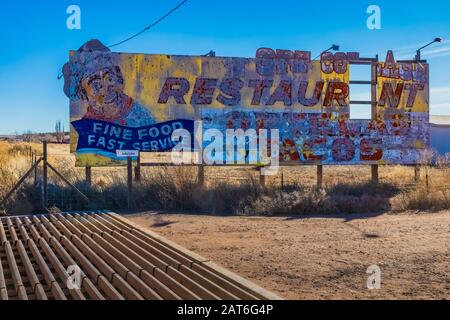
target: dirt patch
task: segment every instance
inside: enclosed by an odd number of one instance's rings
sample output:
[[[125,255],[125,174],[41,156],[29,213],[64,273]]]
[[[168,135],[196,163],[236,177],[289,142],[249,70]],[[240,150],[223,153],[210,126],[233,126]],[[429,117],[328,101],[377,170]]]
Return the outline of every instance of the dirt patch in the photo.
[[[431,214],[416,214],[412,213],[363,216],[352,215],[329,217],[272,217],[216,216],[144,213],[127,216],[136,223],[155,231],[199,254],[212,260],[287,299],[450,299],[450,211]],[[367,290],[367,267],[375,264],[381,268],[381,290]]]

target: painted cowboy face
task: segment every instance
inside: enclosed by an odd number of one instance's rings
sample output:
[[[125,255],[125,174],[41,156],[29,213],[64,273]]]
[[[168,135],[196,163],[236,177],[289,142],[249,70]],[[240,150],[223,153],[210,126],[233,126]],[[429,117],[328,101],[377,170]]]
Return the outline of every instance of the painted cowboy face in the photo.
[[[100,70],[82,79],[81,84],[86,94],[89,105],[97,111],[99,111],[105,114],[105,116],[114,116],[114,114],[119,113],[121,108],[121,100],[120,98],[123,93],[124,86],[123,83],[123,79],[119,67],[109,68]]]

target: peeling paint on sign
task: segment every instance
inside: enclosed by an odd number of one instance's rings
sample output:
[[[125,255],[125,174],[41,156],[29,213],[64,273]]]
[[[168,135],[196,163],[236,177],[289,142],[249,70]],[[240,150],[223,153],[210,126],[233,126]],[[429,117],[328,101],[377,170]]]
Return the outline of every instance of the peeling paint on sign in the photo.
[[[172,146],[171,141],[164,140],[170,135],[170,124],[188,128],[194,120],[202,120],[203,129],[280,129],[280,162],[302,164],[312,163],[335,164],[413,164],[419,160],[421,150],[429,145],[429,108],[428,64],[419,63],[397,63],[392,52],[388,52],[386,61],[377,63],[377,95],[376,118],[372,120],[350,120],[349,106],[351,61],[359,60],[358,52],[323,53],[320,60],[311,60],[311,53],[306,51],[275,50],[267,48],[257,49],[255,58],[180,56],[149,54],[112,53],[97,40],[92,40],[70,55],[70,60],[64,67],[65,86],[64,90],[70,101],[71,129],[71,151],[77,155],[77,165],[90,166],[119,164],[123,161],[116,157],[116,149],[133,146],[142,151],[168,151]],[[168,129],[163,132],[165,122]]]

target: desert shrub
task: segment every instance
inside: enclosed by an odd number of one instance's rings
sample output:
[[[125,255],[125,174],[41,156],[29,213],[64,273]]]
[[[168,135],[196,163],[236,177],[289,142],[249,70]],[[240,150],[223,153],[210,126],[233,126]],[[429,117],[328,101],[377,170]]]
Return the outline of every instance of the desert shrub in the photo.
[[[13,145],[8,150],[8,154],[13,155],[11,156],[23,155],[27,154],[28,151],[29,153],[29,146],[21,144],[15,144]]]
[[[284,215],[307,214],[328,214],[351,213],[363,213],[380,211],[389,209],[389,198],[382,194],[378,194],[362,193],[357,190],[361,187],[337,185],[332,187],[321,190],[314,188],[303,188],[287,191],[275,190],[269,194],[262,195],[244,207],[241,213],[253,215]]]
[[[247,179],[237,184],[230,184],[223,182],[218,183],[206,188],[201,188],[199,192],[195,196],[195,200],[201,210],[205,212],[211,212],[214,214],[223,214],[238,213],[242,212],[247,205],[258,199],[261,195],[265,195],[268,190],[263,188],[251,177],[247,177]]]
[[[196,190],[197,183],[196,180],[195,168],[185,167],[162,167],[149,173],[143,174],[143,178],[140,187],[142,192],[148,199],[152,201],[153,207],[158,207],[164,209],[171,209],[192,210],[196,209],[196,205],[193,199],[193,195]]]
[[[269,215],[359,213],[408,210],[434,211],[450,208],[450,188],[447,177],[449,171],[450,155],[437,157],[436,164],[432,163],[430,154],[424,161],[425,166],[419,183],[413,186],[414,168],[402,166],[381,167],[380,174],[382,182],[378,184],[367,183],[370,170],[365,167],[334,167],[325,171],[326,187],[320,191],[314,187],[315,171],[309,168],[285,168],[285,179],[282,187],[278,177],[267,178],[267,187],[262,188],[254,171],[238,171],[238,177],[227,176],[234,170],[226,169],[220,172],[216,167],[208,173],[222,174],[222,180],[216,180],[214,176],[208,177],[206,186],[199,186],[197,179],[197,167],[158,167],[142,169],[142,182],[133,184],[133,201],[135,210],[180,210],[201,213],[224,214]],[[127,210],[127,195],[126,170],[122,168],[94,168],[92,186],[84,182],[84,168],[74,168],[73,158],[52,156],[50,151],[50,162],[81,191],[89,197],[89,202],[83,201],[75,192],[51,172],[49,178],[49,203],[63,210],[95,210],[100,209]],[[28,169],[27,144],[0,144],[0,200]],[[22,187],[8,201],[6,208],[10,213],[29,213],[38,212],[41,207],[41,181],[35,187],[33,179],[28,179]]]
[[[428,192],[422,187],[418,188],[408,192],[402,192],[390,200],[392,209],[394,211],[404,211],[408,210],[429,211],[436,211],[450,209],[450,189],[435,190],[432,192]]]
[[[340,195],[345,196],[361,197],[369,195],[378,195],[384,197],[389,197],[398,193],[400,190],[397,186],[391,183],[386,183],[359,182],[355,183],[342,183],[334,185],[328,188],[329,193],[336,196]]]
[[[439,168],[450,168],[450,153],[446,153],[442,155],[438,155],[436,161],[436,166]]]

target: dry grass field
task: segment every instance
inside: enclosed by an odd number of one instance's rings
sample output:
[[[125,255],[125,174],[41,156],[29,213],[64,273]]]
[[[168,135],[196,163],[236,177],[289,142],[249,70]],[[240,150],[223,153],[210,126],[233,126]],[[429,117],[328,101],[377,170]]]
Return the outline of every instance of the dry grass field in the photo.
[[[380,184],[374,185],[370,183],[370,166],[324,166],[324,188],[318,191],[316,187],[316,170],[315,166],[281,167],[277,175],[267,177],[265,189],[259,186],[259,171],[250,168],[240,167],[209,167],[205,169],[206,184],[202,187],[197,184],[197,169],[193,167],[142,167],[142,182],[134,186],[134,204],[136,209],[141,210],[161,209],[191,211],[216,214],[264,215],[361,213],[385,211],[399,211],[412,210],[433,211],[450,209],[450,184],[447,178],[450,171],[447,161],[440,160],[437,166],[422,168],[420,183],[414,183],[414,168],[402,166],[379,166]],[[123,210],[127,208],[126,169],[122,167],[110,168],[92,168],[92,186],[86,185],[84,168],[75,168],[74,157],[70,155],[68,145],[49,144],[49,161],[91,199],[86,204],[54,174],[50,174],[49,203],[63,210],[100,209]],[[0,142],[0,197],[3,197],[30,165],[26,155],[26,148],[30,146],[39,153],[42,145],[32,144]],[[27,183],[7,204],[7,211],[18,213],[29,213],[35,211],[39,204],[39,188],[33,187],[34,179],[28,179]]]

